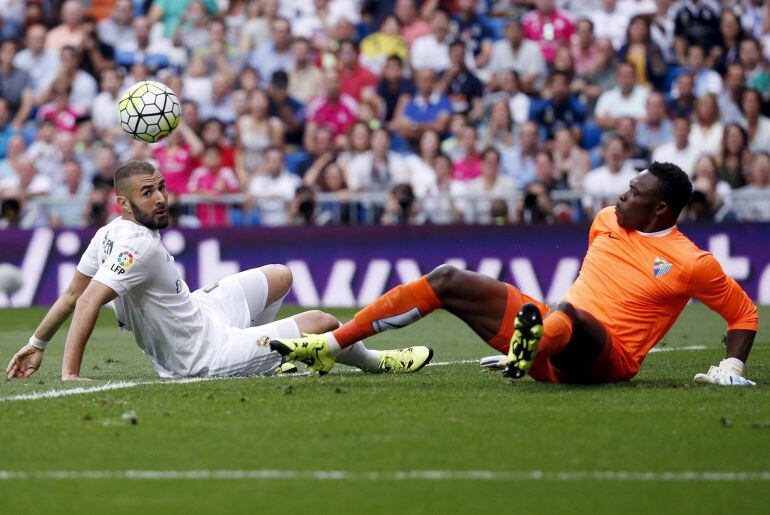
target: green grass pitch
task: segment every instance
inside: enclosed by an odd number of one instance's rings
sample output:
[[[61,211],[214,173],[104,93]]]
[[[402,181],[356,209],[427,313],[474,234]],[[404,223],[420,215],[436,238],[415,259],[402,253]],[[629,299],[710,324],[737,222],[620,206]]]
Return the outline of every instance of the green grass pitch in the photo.
[[[512,384],[470,362],[431,367],[413,376],[377,376],[341,372],[319,377],[244,378],[181,384],[152,384],[57,398],[9,401],[7,397],[64,388],[101,386],[108,381],[154,381],[154,373],[128,334],[118,334],[112,314],[103,313],[87,350],[83,373],[96,380],[86,385],[58,381],[64,331],[51,344],[41,371],[29,380],[0,382],[0,513],[126,513],[332,513],[339,514],[398,513],[770,513],[770,474],[750,480],[706,480],[702,472],[770,472],[770,309],[762,308],[760,332],[745,373],[760,384],[752,390],[693,385],[692,376],[722,359],[723,320],[700,305],[690,305],[664,342],[669,352],[651,353],[638,377],[628,384],[584,387],[538,384],[528,379]],[[461,323],[442,311],[402,331],[387,332],[369,341],[375,349],[427,343],[435,348],[435,362],[470,360],[492,353]],[[3,365],[30,335],[43,310],[0,310],[0,355]],[[124,479],[111,475],[131,470],[215,474],[219,471],[281,471],[282,477]],[[51,471],[99,471],[109,475],[91,478],[52,478]],[[694,473],[694,479],[662,476],[663,472]],[[489,478],[468,478],[468,471],[490,471]],[[416,471],[422,476],[410,479],[392,473]],[[122,415],[134,411],[138,424],[125,422]],[[339,475],[314,476],[311,471],[341,471]],[[335,310],[344,321],[352,317],[352,310]],[[618,477],[619,472],[652,473],[646,478],[637,474]],[[675,350],[703,344],[704,350]],[[431,480],[425,471],[439,471]]]

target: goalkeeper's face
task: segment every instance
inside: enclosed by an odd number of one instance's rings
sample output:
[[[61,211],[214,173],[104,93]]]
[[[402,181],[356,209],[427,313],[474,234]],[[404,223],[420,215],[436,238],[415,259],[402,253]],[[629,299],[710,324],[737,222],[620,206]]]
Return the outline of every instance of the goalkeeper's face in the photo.
[[[165,180],[161,174],[157,172],[151,175],[138,175],[131,178],[133,183],[130,189],[130,193],[127,197],[134,219],[137,223],[153,230],[165,229],[169,225],[168,202],[168,195],[166,189]]]
[[[668,208],[661,200],[660,188],[657,179],[649,171],[644,171],[631,180],[627,191],[620,195],[615,210],[618,224],[625,229],[646,231]]]

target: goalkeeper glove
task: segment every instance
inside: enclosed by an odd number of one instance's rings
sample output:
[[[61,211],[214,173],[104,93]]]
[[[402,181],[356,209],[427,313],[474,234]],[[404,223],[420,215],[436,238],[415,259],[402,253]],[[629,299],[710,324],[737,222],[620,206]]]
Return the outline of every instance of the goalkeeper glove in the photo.
[[[710,366],[708,373],[697,373],[694,378],[695,382],[714,384],[728,386],[754,386],[756,383],[743,377],[742,374],[744,365],[742,361],[736,358],[728,358],[721,361],[718,366]]]

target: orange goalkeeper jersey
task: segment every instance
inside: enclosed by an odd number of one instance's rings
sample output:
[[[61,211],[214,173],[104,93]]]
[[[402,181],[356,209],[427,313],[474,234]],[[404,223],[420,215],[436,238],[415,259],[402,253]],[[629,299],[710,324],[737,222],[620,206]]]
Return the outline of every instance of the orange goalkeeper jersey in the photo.
[[[734,280],[726,275],[716,259],[709,253],[700,249],[676,228],[652,234],[626,230],[619,226],[613,206],[599,212],[590,229],[588,250],[577,279],[566,295],[565,300],[595,316],[611,333],[614,346],[623,354],[632,374],[637,372],[649,350],[661,340],[678,317],[690,298],[696,298],[721,315],[728,323],[728,330],[743,329],[756,331],[758,324],[757,310],[749,297]]]

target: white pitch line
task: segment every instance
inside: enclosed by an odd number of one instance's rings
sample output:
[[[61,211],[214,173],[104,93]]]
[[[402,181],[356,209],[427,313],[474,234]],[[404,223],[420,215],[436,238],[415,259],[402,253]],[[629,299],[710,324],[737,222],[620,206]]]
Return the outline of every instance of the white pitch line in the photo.
[[[68,389],[59,389],[15,395],[6,397],[0,397],[0,403],[14,401],[49,399],[75,395],[79,395],[131,388],[139,386],[163,384],[165,385],[184,384],[206,381],[244,379],[239,377],[227,378],[200,378],[194,377],[190,378],[142,381],[127,381],[109,382],[103,385],[88,387],[79,387]],[[660,352],[704,350],[712,347],[700,345],[693,346],[654,348],[649,352],[653,353]],[[479,359],[460,360],[428,363],[427,367],[438,366],[448,366],[462,364],[478,363]],[[350,372],[359,372],[357,369]]]
[[[553,471],[531,470],[527,471],[453,470],[368,471],[318,470],[313,471],[259,469],[255,470],[98,470],[71,471],[63,470],[39,471],[22,471],[0,470],[0,481],[51,480],[258,480],[297,480],[344,481],[354,480],[375,481],[389,480],[399,481],[425,480],[430,481],[463,480],[499,481],[556,481],[560,482],[581,481],[632,481],[639,482],[662,481],[695,482],[725,482],[770,481],[770,471],[578,471]]]

